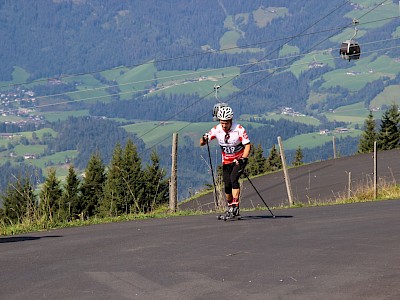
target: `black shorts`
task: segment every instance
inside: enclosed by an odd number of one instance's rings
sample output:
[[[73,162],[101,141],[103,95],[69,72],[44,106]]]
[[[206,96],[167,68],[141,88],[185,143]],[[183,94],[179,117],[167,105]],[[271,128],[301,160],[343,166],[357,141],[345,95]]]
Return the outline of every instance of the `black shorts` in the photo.
[[[240,165],[235,163],[230,163],[232,164],[225,164],[222,166],[223,174],[224,187],[225,191],[226,194],[230,194],[232,193],[232,189],[237,189],[240,187],[239,180],[240,177],[243,172],[243,170]]]

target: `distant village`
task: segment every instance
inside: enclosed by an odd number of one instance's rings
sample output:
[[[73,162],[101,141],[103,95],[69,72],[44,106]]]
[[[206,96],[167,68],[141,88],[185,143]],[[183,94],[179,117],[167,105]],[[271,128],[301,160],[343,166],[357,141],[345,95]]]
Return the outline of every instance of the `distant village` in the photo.
[[[294,117],[306,116],[306,115],[296,111],[293,108],[289,107],[281,107],[281,114],[284,115]],[[319,132],[320,135],[329,135],[333,133],[337,133],[338,134],[342,133],[346,133],[350,132],[350,129],[343,127],[338,127],[331,131],[327,129],[321,129]]]
[[[13,116],[20,117],[13,121],[5,121],[4,124],[12,124],[16,125],[21,128],[29,124],[39,125],[44,123],[44,117],[37,114],[35,109],[36,105],[36,99],[33,91],[31,90],[17,89],[17,91],[9,92],[0,92],[0,115],[4,117]]]

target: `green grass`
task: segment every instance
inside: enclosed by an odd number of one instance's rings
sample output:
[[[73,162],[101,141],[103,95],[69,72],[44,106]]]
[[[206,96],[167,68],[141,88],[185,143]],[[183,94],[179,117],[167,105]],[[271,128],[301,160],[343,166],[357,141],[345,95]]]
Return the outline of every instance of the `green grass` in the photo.
[[[262,28],[266,26],[274,19],[286,16],[288,13],[288,9],[285,7],[269,7],[265,8],[261,7],[260,8],[254,11],[253,14],[254,20],[256,24],[259,28]]]
[[[294,54],[298,54],[300,53],[300,49],[296,46],[293,46],[285,44],[279,52],[279,57],[289,56]]]
[[[22,156],[26,154],[32,154],[39,155],[43,153],[46,147],[45,145],[24,145],[20,144],[16,146],[15,147],[13,150],[17,155]]]
[[[37,133],[36,134],[39,139],[42,139],[44,134],[48,134],[49,133],[54,137],[55,137],[59,134],[56,131],[50,128],[45,128],[38,130],[34,131],[22,132],[18,133],[25,137],[29,139],[31,139],[33,133]]]
[[[310,106],[313,104],[322,103],[324,103],[326,99],[328,96],[328,94],[318,93],[313,92],[315,91],[311,91],[310,95],[307,101],[307,105]]]
[[[69,82],[79,82],[77,89],[78,91],[71,92],[66,94],[73,100],[78,101],[83,101],[86,103],[94,103],[98,101],[103,101],[107,102],[111,99],[108,93],[105,88],[106,86],[92,76],[93,75],[87,74],[89,75],[83,75],[71,78],[66,78],[62,81]]]
[[[167,205],[165,205],[150,213],[125,214],[114,217],[93,217],[87,220],[60,221],[50,221],[48,217],[44,216],[38,216],[33,220],[29,218],[23,218],[21,222],[16,224],[7,224],[2,220],[0,220],[0,236],[6,236],[39,231],[71,227],[78,227],[98,224],[102,224],[150,219],[177,217],[186,216],[203,215],[213,213],[210,211],[178,210],[175,212],[169,212]],[[311,199],[306,203],[296,203],[292,206],[286,206],[272,207],[269,209],[277,210],[281,209],[318,206],[337,205],[352,203],[398,199],[400,196],[400,187],[392,183],[381,183],[378,189],[377,199],[374,199],[374,191],[372,187],[360,187],[354,190],[350,198],[344,196],[335,198],[330,201],[324,201],[322,202],[317,199]],[[247,211],[266,210],[266,208],[245,209],[242,211]]]
[[[332,142],[332,135],[327,135],[316,133],[307,133],[309,134],[304,134],[293,137],[283,141],[284,149],[287,150],[296,150],[299,146],[304,149],[305,148],[314,148],[322,145],[328,142]],[[336,138],[350,136],[355,137],[360,136],[362,131],[353,129],[348,133],[334,134]]]
[[[237,46],[237,41],[240,39],[241,35],[239,32],[235,31],[228,31],[224,33],[220,40],[220,49],[222,50],[232,48]]]
[[[336,121],[347,122],[352,124],[356,124],[363,125],[369,114],[369,109],[365,108],[363,102],[359,102],[361,103],[356,103],[351,105],[345,106],[340,107],[329,113],[325,113],[325,115],[329,121]],[[383,113],[378,111],[379,112],[373,112],[374,119],[379,119]]]
[[[269,113],[266,119],[276,120],[283,119],[291,121],[305,124],[309,125],[313,125],[317,126],[320,125],[320,121],[317,119],[313,117],[309,116],[299,116],[295,117],[284,115],[271,113],[270,115]]]
[[[151,122],[139,123],[130,125],[122,126],[126,131],[135,133],[142,138],[145,143],[147,148],[149,148],[157,144],[167,146],[172,144],[172,135],[174,132],[178,132],[178,144],[183,145],[185,136],[188,136],[195,141],[200,139],[201,135],[208,131],[216,123],[204,123],[206,122],[198,123],[191,123],[187,122],[171,121],[172,122],[167,122],[162,125],[158,122]]]
[[[393,61],[393,59],[385,55],[377,57],[374,61],[375,55],[371,55],[359,60],[352,66],[347,69],[339,69],[326,73],[322,76],[325,82],[322,86],[324,88],[328,88],[337,86],[341,86],[352,91],[357,91],[364,87],[368,82],[372,82],[384,76],[387,76],[391,78],[395,77],[399,70],[399,65]],[[351,71],[354,75],[346,74]]]
[[[241,119],[246,120],[250,120],[250,118],[257,118],[261,119],[264,118],[267,120],[276,120],[283,119],[309,125],[313,125],[317,126],[320,125],[320,121],[317,119],[313,117],[309,116],[305,116],[293,117],[285,115],[274,113],[271,113],[267,114],[249,115],[247,114],[241,115]],[[254,126],[254,123],[251,124]]]
[[[22,68],[17,66],[13,69],[12,76],[13,79],[10,81],[0,81],[0,87],[7,87],[8,85],[22,83],[27,82],[27,81],[29,78],[30,74]]]
[[[352,10],[344,16],[351,20],[354,18],[360,20],[359,29],[368,29],[380,27],[390,22],[392,17],[398,17],[399,11],[398,2],[394,3],[387,1],[381,5],[377,5],[383,1],[363,0],[356,0],[355,3],[362,4],[365,8],[361,10]],[[378,22],[376,20],[384,20]]]
[[[13,83],[24,82],[26,82],[28,79],[30,75],[28,72],[23,69],[19,67],[15,67],[13,72],[12,75],[13,79]]]
[[[334,64],[333,57],[332,53],[317,51],[319,52],[314,52],[307,54],[302,58],[291,65],[290,70],[298,79],[301,73],[306,71],[309,70],[309,64],[315,61],[322,63],[329,66],[334,67]]]
[[[26,119],[18,116],[11,115],[7,116],[4,116],[0,115],[0,122],[16,122],[21,121]]]
[[[205,214],[204,212],[188,211],[178,211],[173,213],[169,212],[167,207],[165,205],[151,213],[123,214],[125,215],[113,217],[96,217],[96,216],[86,220],[79,220],[79,219],[67,222],[65,221],[51,221],[44,217],[39,218],[35,220],[24,219],[21,223],[10,225],[6,224],[0,220],[0,236],[15,235],[24,233],[55,229],[59,228],[78,227],[99,224],[105,224],[110,223],[132,221],[137,220],[154,219],[195,215]]]
[[[233,66],[232,68],[224,69],[222,73],[221,70],[204,70],[194,75],[185,76],[189,79],[193,79],[195,75],[197,78],[203,77],[203,79],[199,81],[189,82],[184,82],[185,77],[180,76],[178,80],[172,81],[166,79],[164,82],[161,78],[160,82],[164,84],[163,88],[153,94],[161,93],[169,95],[170,94],[192,94],[196,93],[201,97],[207,96],[212,99],[215,95],[214,90],[214,85],[220,85],[223,87],[219,89],[218,97],[222,99],[240,90],[234,86],[231,80],[235,76],[239,74],[239,68]],[[160,78],[172,76],[177,76],[180,72],[160,72]],[[181,71],[180,73],[187,74],[192,74],[187,72]]]
[[[191,145],[198,146],[199,139],[204,133],[209,131],[214,126],[218,123],[214,122],[204,122],[194,123],[175,121],[173,121],[162,124],[159,122],[147,122],[139,123],[123,126],[124,129],[128,132],[136,133],[145,143],[147,148],[151,148],[152,146],[160,144],[166,146],[170,146],[172,143],[172,136],[174,132],[178,132],[178,144],[183,146],[189,136]],[[244,126],[250,124],[250,122],[242,121],[238,122]],[[251,123],[255,127],[262,126],[261,124]]]
[[[389,106],[394,103],[395,104],[400,105],[400,96],[399,98],[400,92],[400,86],[396,85],[391,85],[393,86],[388,86],[379,94],[371,101],[370,106],[371,108],[375,107],[377,108],[381,108],[383,104]]]
[[[71,116],[76,117],[89,116],[89,110],[76,110],[72,111],[58,111],[44,112],[40,114],[43,115],[47,121],[51,122],[55,122],[59,120],[62,121],[66,120],[67,118]]]
[[[54,165],[55,169],[57,165],[59,166],[63,166],[66,164],[65,160],[67,157],[71,159],[75,158],[78,154],[78,150],[66,150],[68,151],[63,151],[47,156],[40,157],[39,159],[32,160],[31,163],[36,166],[40,168],[45,169],[47,164],[48,165],[51,161]],[[61,175],[59,174],[57,173],[57,175]]]

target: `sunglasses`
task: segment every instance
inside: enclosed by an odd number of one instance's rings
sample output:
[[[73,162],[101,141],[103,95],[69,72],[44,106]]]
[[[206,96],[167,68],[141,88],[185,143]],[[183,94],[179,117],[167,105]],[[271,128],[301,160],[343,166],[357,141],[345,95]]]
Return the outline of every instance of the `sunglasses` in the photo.
[[[227,132],[224,139],[225,141],[225,143],[227,143],[230,137],[230,134],[228,133]]]

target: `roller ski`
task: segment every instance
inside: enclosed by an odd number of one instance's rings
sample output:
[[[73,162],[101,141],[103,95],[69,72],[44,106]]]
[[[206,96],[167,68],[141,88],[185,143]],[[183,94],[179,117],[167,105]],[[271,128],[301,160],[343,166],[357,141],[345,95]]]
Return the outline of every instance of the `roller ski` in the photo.
[[[230,206],[228,210],[226,211],[224,215],[218,215],[218,220],[222,220],[226,221],[231,220],[240,220],[241,218],[239,208],[238,206]]]

